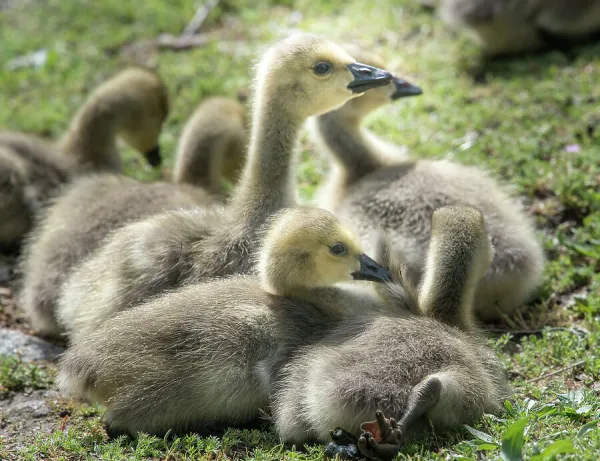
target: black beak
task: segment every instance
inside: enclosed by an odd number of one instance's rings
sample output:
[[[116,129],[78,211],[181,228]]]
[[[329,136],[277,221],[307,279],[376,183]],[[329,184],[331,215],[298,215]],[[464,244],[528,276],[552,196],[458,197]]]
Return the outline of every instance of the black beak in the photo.
[[[393,82],[395,89],[394,93],[392,94],[391,99],[394,100],[405,97],[421,95],[423,92],[421,88],[410,83],[402,79],[398,78],[394,78]]]
[[[391,280],[391,275],[387,268],[383,267],[364,253],[357,256],[360,263],[360,267],[359,271],[354,272],[351,274],[354,280],[364,280],[378,282],[387,282]]]
[[[148,163],[153,167],[157,167],[161,165],[162,161],[159,145],[156,146],[144,154],[146,158]]]
[[[371,66],[356,62],[348,65],[347,67],[355,78],[347,87],[354,93],[362,93],[370,89],[387,85],[393,80],[393,76],[387,71]]]

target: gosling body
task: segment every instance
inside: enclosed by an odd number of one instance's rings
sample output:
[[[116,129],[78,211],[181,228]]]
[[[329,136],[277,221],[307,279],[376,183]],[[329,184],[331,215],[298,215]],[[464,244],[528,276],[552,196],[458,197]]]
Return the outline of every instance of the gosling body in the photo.
[[[557,46],[563,46],[597,37],[600,32],[600,0],[526,0],[522,1],[494,0],[440,0],[439,5],[441,17],[452,26],[467,29],[488,54],[503,55],[536,51]]]
[[[522,211],[519,203],[511,198],[492,178],[479,168],[464,166],[447,161],[419,160],[384,168],[365,177],[348,189],[343,200],[337,206],[331,207],[341,219],[356,223],[358,233],[367,241],[372,240],[380,229],[388,232],[394,244],[401,248],[412,273],[419,279],[423,276],[428,242],[431,235],[431,218],[435,210],[443,206],[459,204],[472,206],[483,212],[494,250],[494,257],[487,272],[478,284],[475,303],[478,316],[483,320],[497,319],[515,310],[530,298],[541,281],[544,259],[543,253],[528,216]]]
[[[46,201],[57,189],[71,177],[69,164],[52,145],[40,139],[18,133],[0,132],[0,248],[6,250],[12,250],[17,248],[23,237],[33,225],[36,218],[41,212]]]
[[[484,320],[497,319],[513,311],[530,299],[541,281],[544,256],[530,219],[523,211],[520,203],[482,169],[446,161],[422,160],[394,158],[385,152],[380,152],[372,141],[373,133],[366,135],[360,123],[365,112],[395,100],[393,90],[397,96],[419,94],[405,85],[389,89],[385,98],[384,88],[378,89],[377,99],[369,92],[360,100],[351,101],[339,109],[317,118],[317,143],[333,160],[332,172],[319,198],[319,204],[354,226],[354,230],[362,237],[364,243],[374,242],[378,231],[383,230],[403,253],[414,278],[419,281],[423,274],[428,244],[431,234],[431,219],[435,210],[444,206],[460,204],[471,206],[482,211],[495,252],[493,260],[485,276],[479,283],[475,302],[478,315]]]
[[[200,203],[210,203],[209,196],[203,190],[187,186],[177,186],[167,183],[144,184],[126,176],[102,174],[83,177],[67,187],[66,191],[49,206],[43,218],[28,237],[24,245],[21,266],[23,276],[20,303],[34,328],[43,336],[56,337],[64,332],[55,319],[57,299],[62,285],[70,273],[75,268],[99,247],[110,232],[133,221],[170,209],[190,207]]]

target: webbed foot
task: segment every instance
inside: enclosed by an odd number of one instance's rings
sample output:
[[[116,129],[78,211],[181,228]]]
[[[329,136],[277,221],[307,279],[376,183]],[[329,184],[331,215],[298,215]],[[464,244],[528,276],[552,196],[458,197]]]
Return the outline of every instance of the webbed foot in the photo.
[[[359,454],[357,446],[357,438],[352,434],[339,427],[338,427],[333,430],[329,430],[330,436],[333,441],[329,443],[325,449],[325,455],[333,459],[337,456],[341,459],[349,460],[358,459]]]
[[[107,435],[109,439],[112,439],[117,438],[121,436],[129,436],[130,434],[126,431],[112,427],[106,422],[104,422],[103,425]]]
[[[329,431],[331,439],[337,444],[342,445],[347,445],[352,444],[356,445],[358,439],[354,435],[343,429],[337,426],[333,431]]]
[[[358,447],[363,455],[370,459],[385,461],[392,460],[401,449],[404,435],[393,418],[387,419],[381,411],[376,411],[376,420],[361,424],[362,433],[358,440]]]

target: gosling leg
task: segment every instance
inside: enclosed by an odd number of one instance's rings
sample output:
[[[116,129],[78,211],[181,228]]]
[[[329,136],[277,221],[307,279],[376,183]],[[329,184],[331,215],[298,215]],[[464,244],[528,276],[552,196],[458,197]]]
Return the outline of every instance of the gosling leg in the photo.
[[[430,376],[412,388],[407,401],[407,407],[402,417],[398,422],[398,427],[404,435],[410,426],[411,426],[421,417],[429,412],[439,401],[442,388],[442,382],[436,376]]]
[[[358,442],[358,447],[365,456],[371,459],[386,461],[393,459],[400,450],[407,430],[420,418],[425,415],[439,402],[442,387],[442,383],[437,377],[431,376],[412,388],[408,398],[406,409],[401,419],[397,422],[392,418],[387,420],[381,411],[376,411],[376,421],[363,423],[360,428],[364,431]]]

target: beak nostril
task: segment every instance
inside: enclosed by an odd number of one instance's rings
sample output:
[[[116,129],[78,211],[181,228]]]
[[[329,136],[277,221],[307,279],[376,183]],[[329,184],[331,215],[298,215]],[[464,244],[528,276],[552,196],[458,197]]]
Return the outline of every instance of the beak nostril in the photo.
[[[388,282],[391,278],[388,269],[382,266],[364,254],[359,254],[358,258],[360,262],[360,267],[359,271],[352,273],[352,277],[356,280],[364,280],[380,282]]]
[[[370,89],[386,85],[393,80],[393,76],[386,71],[361,63],[355,62],[347,66],[355,79],[347,86],[355,93],[363,93]]]

